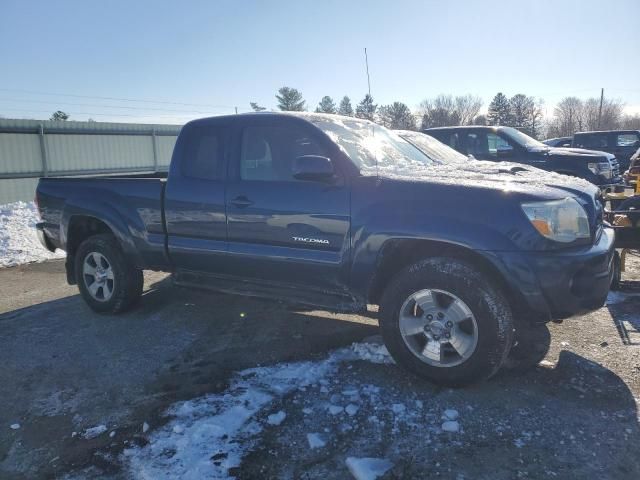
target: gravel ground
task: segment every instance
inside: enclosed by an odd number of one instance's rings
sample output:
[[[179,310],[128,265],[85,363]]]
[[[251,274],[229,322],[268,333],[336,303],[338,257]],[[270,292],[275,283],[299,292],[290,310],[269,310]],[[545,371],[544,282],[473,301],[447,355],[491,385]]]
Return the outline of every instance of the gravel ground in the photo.
[[[178,289],[162,274],[147,274],[145,294],[137,310],[117,318],[94,315],[83,303],[73,287],[65,286],[62,261],[0,269],[0,365],[0,478],[182,478],[205,478],[227,472],[241,479],[269,478],[348,479],[347,457],[386,459],[391,466],[381,478],[511,479],[516,478],[640,478],[640,433],[637,408],[640,392],[640,269],[636,258],[631,258],[623,293],[610,294],[608,305],[590,314],[552,325],[552,346],[542,366],[525,374],[502,373],[487,383],[456,390],[438,388],[400,371],[375,345],[376,317],[340,315],[298,309],[277,303]],[[364,348],[377,355],[363,354],[349,345],[367,338]],[[242,419],[234,426],[219,419]],[[203,475],[195,475],[195,465],[205,469]]]

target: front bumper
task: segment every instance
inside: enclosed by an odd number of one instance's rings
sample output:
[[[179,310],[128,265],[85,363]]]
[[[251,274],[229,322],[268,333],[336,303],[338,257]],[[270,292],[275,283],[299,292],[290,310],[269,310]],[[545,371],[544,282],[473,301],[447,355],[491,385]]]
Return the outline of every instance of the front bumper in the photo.
[[[600,308],[605,302],[609,289],[613,272],[614,241],[615,237],[614,230],[605,226],[596,244],[589,246],[555,252],[492,252],[494,264],[502,271],[517,303],[524,304],[514,306],[515,313],[525,315],[538,322],[561,319]]]

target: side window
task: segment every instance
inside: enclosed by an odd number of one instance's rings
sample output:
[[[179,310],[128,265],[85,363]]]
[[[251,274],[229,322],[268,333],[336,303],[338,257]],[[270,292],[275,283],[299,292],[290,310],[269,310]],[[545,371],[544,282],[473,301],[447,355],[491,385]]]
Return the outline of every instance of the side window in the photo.
[[[445,143],[447,144],[452,148],[458,151],[462,151],[462,146],[460,142],[460,138],[458,133],[452,133],[448,135],[448,139]]]
[[[640,145],[640,136],[635,133],[624,133],[616,135],[616,146],[621,147],[631,147]]]
[[[601,149],[607,147],[607,139],[606,135],[594,134],[580,136],[577,141],[577,146],[581,148],[590,149]]]
[[[490,132],[487,135],[487,145],[488,149],[489,157],[502,160],[505,160],[513,158],[515,153],[513,145],[504,138],[494,133]]]
[[[305,155],[327,155],[317,143],[301,127],[267,127],[255,126],[245,128],[242,135],[240,163],[240,177],[244,180],[271,181],[293,181],[293,169],[294,161],[297,157]]]
[[[182,150],[182,174],[187,177],[209,180],[213,180],[221,178],[221,172],[223,164],[225,139],[227,135],[227,129],[204,126],[192,127],[185,138]]]
[[[477,158],[486,158],[488,154],[486,138],[483,134],[481,134],[474,132],[470,132],[465,135],[464,148],[462,152],[467,155],[472,155]]]

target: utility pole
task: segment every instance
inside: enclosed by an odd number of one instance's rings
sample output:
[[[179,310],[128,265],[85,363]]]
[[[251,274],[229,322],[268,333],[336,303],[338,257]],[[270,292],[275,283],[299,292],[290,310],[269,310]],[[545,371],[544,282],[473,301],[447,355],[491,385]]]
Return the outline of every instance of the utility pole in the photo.
[[[604,88],[601,88],[601,95],[599,108],[598,121],[598,131],[601,127],[601,119],[603,103],[604,93]]]
[[[238,112],[238,107],[235,107],[235,113],[237,116]]]
[[[365,58],[366,70],[368,85],[368,92],[369,96],[371,96],[370,79],[368,65],[368,60],[367,51],[366,47],[364,48]]]

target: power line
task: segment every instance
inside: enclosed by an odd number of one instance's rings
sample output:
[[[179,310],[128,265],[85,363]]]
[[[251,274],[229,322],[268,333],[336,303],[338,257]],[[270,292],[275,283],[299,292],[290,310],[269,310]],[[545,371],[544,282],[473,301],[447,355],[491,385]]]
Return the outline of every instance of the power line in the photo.
[[[119,97],[95,96],[72,94],[44,92],[16,89],[0,88],[1,91],[34,95],[57,96],[92,99],[111,100],[144,103],[168,104],[173,105],[219,108],[224,108],[233,109],[233,106],[223,105],[199,104],[178,102],[159,100],[139,99],[135,99]]]
[[[181,117],[189,117],[193,115],[185,114],[172,115],[168,114],[147,114],[149,115],[141,114],[133,114],[111,113],[82,112],[76,112],[68,111],[67,114],[72,115],[104,116],[117,117],[132,117],[136,118],[145,117],[151,118],[166,117],[172,118]],[[40,110],[34,109],[34,110],[11,108],[3,108],[2,111],[13,111],[25,113],[46,113],[50,114],[53,113],[49,110]]]
[[[118,105],[91,104],[62,101],[54,101],[38,100],[22,99],[0,98],[0,101],[15,102],[31,103],[44,104],[81,106],[96,107],[111,108],[133,110],[150,111],[173,112],[193,113],[204,114],[210,114],[215,112],[209,111],[183,110],[167,109],[148,107],[122,106]]]

